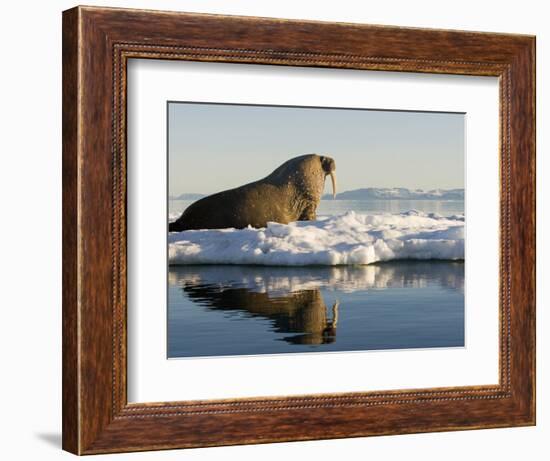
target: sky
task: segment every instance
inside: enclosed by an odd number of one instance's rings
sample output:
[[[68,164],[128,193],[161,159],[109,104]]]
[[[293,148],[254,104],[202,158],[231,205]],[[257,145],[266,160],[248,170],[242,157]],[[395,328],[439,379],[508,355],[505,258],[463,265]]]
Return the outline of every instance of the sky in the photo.
[[[285,161],[296,156],[314,153],[331,156],[335,160],[339,192],[368,187],[403,187],[413,189],[464,188],[465,114],[449,113],[389,111],[377,110],[212,104],[168,102],[168,161],[169,195],[174,196],[184,193],[200,193],[207,194],[239,186],[265,177]],[[325,191],[331,188],[328,180]]]

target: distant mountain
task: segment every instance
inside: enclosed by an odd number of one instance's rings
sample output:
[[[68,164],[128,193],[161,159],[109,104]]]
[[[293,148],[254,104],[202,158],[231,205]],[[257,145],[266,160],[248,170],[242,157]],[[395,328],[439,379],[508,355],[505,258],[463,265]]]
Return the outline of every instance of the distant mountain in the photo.
[[[336,200],[453,200],[464,201],[464,189],[436,189],[428,190],[400,188],[361,188],[340,193],[336,195]],[[206,194],[194,193],[183,193],[177,196],[169,196],[169,200],[197,200],[206,196]],[[332,194],[326,194],[321,198],[326,199],[332,199]]]
[[[363,188],[344,192],[336,194],[336,200],[458,200],[460,201],[464,200],[464,189],[434,189],[430,190],[399,188]],[[322,199],[331,199],[333,195],[325,194]]]
[[[171,200],[197,200],[203,197],[205,197],[205,194],[193,193],[183,193],[177,196],[169,196],[170,201]]]

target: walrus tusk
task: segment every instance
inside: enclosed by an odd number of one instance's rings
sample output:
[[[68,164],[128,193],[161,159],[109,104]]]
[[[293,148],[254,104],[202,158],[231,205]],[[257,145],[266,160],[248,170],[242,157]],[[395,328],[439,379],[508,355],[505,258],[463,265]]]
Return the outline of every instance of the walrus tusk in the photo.
[[[339,300],[336,300],[333,305],[332,308],[332,324],[335,329],[337,327],[338,319]]]
[[[330,174],[332,184],[333,198],[334,200],[336,196],[336,176],[334,171],[333,170]]]

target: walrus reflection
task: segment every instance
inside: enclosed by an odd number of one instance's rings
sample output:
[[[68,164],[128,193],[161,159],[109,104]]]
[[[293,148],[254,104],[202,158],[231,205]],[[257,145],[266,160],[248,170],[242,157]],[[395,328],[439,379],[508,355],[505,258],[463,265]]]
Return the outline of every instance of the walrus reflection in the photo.
[[[344,310],[332,305],[328,297],[340,298],[348,293],[375,290],[402,288],[423,288],[436,285],[451,292],[464,291],[464,266],[463,262],[401,261],[366,266],[300,267],[225,265],[171,266],[168,273],[170,286],[177,287],[183,298],[187,298],[192,304],[211,311],[242,314],[234,317],[241,321],[247,318],[269,319],[269,329],[283,334],[283,341],[289,344],[305,344],[318,345],[336,342],[336,330],[342,331]],[[249,327],[262,329],[266,327],[251,322]]]
[[[283,337],[285,341],[294,344],[312,345],[329,344],[335,341],[338,319],[339,302],[335,302],[329,310],[319,289],[303,290],[273,297],[265,293],[255,292],[245,288],[229,288],[206,284],[185,284],[182,288],[189,298],[211,309],[226,311],[243,311],[255,317],[263,317],[272,321],[274,331],[281,333],[291,333],[293,336]]]

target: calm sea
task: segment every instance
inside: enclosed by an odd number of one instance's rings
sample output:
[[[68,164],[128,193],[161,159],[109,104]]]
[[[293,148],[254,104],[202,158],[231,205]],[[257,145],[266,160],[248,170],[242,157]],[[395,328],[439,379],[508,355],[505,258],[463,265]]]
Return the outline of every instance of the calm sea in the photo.
[[[339,215],[351,210],[362,213],[396,213],[405,212],[413,209],[424,212],[435,212],[444,216],[464,213],[464,201],[417,200],[321,200],[317,213],[319,216],[334,215]],[[194,201],[184,200],[169,200],[169,213],[172,215],[178,215]]]
[[[341,351],[350,351],[464,346],[464,263],[439,261],[398,261],[358,267],[273,267],[251,266],[170,266],[168,274],[168,358]],[[397,213],[413,209],[447,215],[464,214],[464,202],[424,200],[404,201],[354,201],[329,200],[321,202],[318,212],[319,216],[339,214],[352,210],[361,213]],[[169,202],[169,212],[174,215],[180,213],[192,202],[175,200]]]

